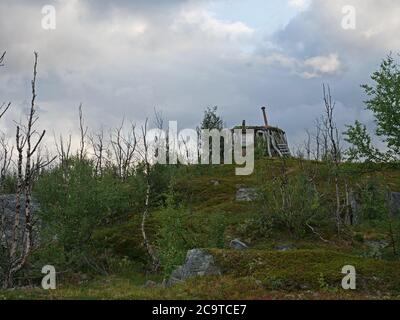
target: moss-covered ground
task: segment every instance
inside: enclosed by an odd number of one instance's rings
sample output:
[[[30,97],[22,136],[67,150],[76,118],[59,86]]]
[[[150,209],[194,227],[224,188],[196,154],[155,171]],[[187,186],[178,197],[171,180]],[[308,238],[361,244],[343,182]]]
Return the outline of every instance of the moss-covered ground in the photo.
[[[379,229],[374,228],[353,230],[358,237],[339,239],[333,234],[326,233],[329,240],[327,244],[313,235],[299,240],[283,232],[264,234],[253,225],[259,214],[258,203],[234,201],[237,185],[252,187],[265,183],[282,170],[282,161],[274,159],[257,160],[254,174],[250,176],[235,176],[233,166],[185,168],[185,172],[176,178],[175,186],[178,196],[182,193],[190,212],[190,228],[197,234],[199,247],[205,247],[215,258],[223,272],[222,276],[191,279],[182,284],[167,288],[160,284],[150,288],[143,286],[149,279],[161,284],[163,276],[159,274],[146,274],[141,267],[136,267],[146,255],[141,242],[140,225],[140,216],[135,214],[126,222],[121,222],[96,230],[93,238],[99,250],[110,250],[119,256],[130,261],[121,271],[105,276],[77,276],[73,278],[59,278],[57,290],[46,291],[38,288],[31,288],[0,292],[0,299],[208,299],[400,299],[400,261],[370,258],[365,241],[384,238]],[[349,186],[360,184],[363,180],[372,178],[382,180],[391,190],[400,192],[400,169],[394,166],[346,164],[340,169]],[[288,176],[305,169],[319,173],[315,176],[320,189],[326,190],[333,187],[329,177],[330,167],[326,164],[288,160],[285,164]],[[210,221],[222,217],[225,224],[224,238],[225,248],[207,246],[210,229]],[[346,291],[341,288],[342,268],[345,264],[355,266],[357,273],[357,289]],[[243,251],[230,250],[227,245],[232,238],[239,238],[250,244],[251,249]],[[151,216],[148,227],[151,242],[156,240],[152,237],[158,227],[160,212],[154,211]],[[280,245],[288,245],[293,249],[283,252],[275,249]]]

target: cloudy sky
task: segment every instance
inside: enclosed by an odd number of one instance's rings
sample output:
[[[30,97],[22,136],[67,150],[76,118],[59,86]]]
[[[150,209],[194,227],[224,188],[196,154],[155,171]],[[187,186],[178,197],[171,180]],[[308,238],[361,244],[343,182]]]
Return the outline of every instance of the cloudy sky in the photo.
[[[304,139],[304,130],[311,127],[315,118],[323,112],[321,83],[330,83],[337,105],[337,121],[340,126],[358,119],[366,123],[371,123],[371,117],[363,108],[363,94],[359,84],[368,82],[370,73],[377,68],[382,58],[390,52],[400,52],[400,2],[396,0],[120,0],[113,1],[98,0],[0,0],[0,51],[7,50],[6,65],[0,69],[0,101],[12,101],[12,109],[0,125],[4,131],[14,132],[13,119],[18,121],[29,103],[34,49],[39,52],[38,101],[41,119],[40,126],[57,133],[77,132],[77,107],[82,101],[88,125],[94,129],[99,126],[113,127],[123,118],[140,123],[147,117],[151,117],[155,108],[162,110],[166,120],[177,120],[182,128],[194,128],[200,120],[205,107],[217,105],[228,126],[239,124],[243,118],[253,124],[263,123],[259,106],[267,106],[271,123],[286,129],[290,141],[296,143]],[[56,10],[56,30],[42,29],[42,7],[51,4]],[[354,6],[356,17],[356,29],[346,29],[342,27],[343,7]]]

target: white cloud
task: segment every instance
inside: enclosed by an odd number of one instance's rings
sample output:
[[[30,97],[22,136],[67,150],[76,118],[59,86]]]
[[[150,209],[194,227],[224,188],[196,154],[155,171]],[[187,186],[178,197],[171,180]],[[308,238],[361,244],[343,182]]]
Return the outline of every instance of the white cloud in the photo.
[[[328,75],[335,75],[341,72],[343,67],[338,54],[331,54],[311,57],[304,59],[298,58],[280,53],[271,51],[266,55],[255,56],[251,54],[244,57],[248,63],[251,61],[255,62],[261,65],[270,66],[275,66],[279,65],[280,67],[285,68],[294,74],[298,75],[307,79],[322,77]]]
[[[309,0],[289,0],[288,4],[290,7],[294,7],[300,10],[305,10],[309,4]]]
[[[362,115],[362,94],[359,85],[368,81],[368,77],[388,51],[400,51],[400,39],[397,34],[400,29],[400,2],[391,0],[337,0],[333,1],[315,0],[310,4],[304,1],[291,1],[291,5],[304,9],[284,28],[272,36],[262,34],[241,21],[230,21],[218,18],[209,10],[208,1],[157,1],[161,7],[149,1],[129,1],[121,0],[110,2],[97,0],[57,1],[57,29],[53,32],[40,30],[41,8],[37,1],[20,1],[2,0],[7,2],[7,10],[0,10],[0,44],[8,51],[6,65],[0,71],[0,100],[12,100],[13,108],[1,126],[13,126],[12,119],[19,119],[22,108],[28,105],[30,93],[29,82],[31,75],[33,50],[39,50],[38,102],[41,108],[41,124],[50,131],[67,132],[76,129],[77,106],[83,102],[88,124],[93,127],[99,124],[113,126],[124,117],[139,122],[152,115],[154,107],[162,109],[167,118],[179,121],[182,126],[195,126],[206,106],[219,105],[228,125],[240,123],[243,118],[254,124],[261,123],[258,106],[268,104],[273,122],[287,130],[290,140],[319,114],[321,82],[330,82],[337,100],[341,102],[342,124]],[[342,15],[341,7],[350,3],[357,9],[357,30],[347,31],[341,27]],[[298,121],[297,110],[302,110],[302,123]]]
[[[227,38],[233,40],[244,38],[247,38],[253,35],[255,31],[244,23],[240,21],[232,22],[219,20],[215,18],[213,14],[205,9],[196,7],[198,8],[186,8],[181,11],[178,17],[175,21],[173,27],[176,30],[190,26],[195,28],[201,32],[217,38]]]
[[[318,56],[307,59],[303,63],[306,68],[311,68],[311,72],[309,71],[305,71],[304,74],[306,78],[317,77],[316,76],[337,74],[341,68],[341,63],[337,54],[330,54],[326,56]]]

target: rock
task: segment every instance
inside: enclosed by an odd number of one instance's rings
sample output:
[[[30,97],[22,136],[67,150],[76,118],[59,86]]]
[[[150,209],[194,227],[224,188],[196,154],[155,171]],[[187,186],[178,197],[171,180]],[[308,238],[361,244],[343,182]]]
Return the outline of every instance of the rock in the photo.
[[[307,290],[311,289],[309,285],[307,284],[300,284],[299,288],[302,290]]]
[[[371,240],[367,240],[366,242],[365,240],[365,244],[372,249],[376,249],[378,250],[386,248],[388,245],[389,247],[389,242],[388,242],[384,240],[374,240],[376,241]]]
[[[210,180],[210,183],[215,186],[216,186],[220,185],[220,181],[218,180]]]
[[[243,250],[248,249],[248,246],[244,243],[238,239],[235,239],[230,242],[230,246],[232,249],[239,250]]]
[[[351,224],[356,225],[360,223],[362,217],[360,217],[361,213],[360,214],[362,204],[361,201],[354,192],[350,192],[349,196],[349,200],[352,211],[352,218],[350,222]],[[390,191],[388,203],[389,202],[390,213],[394,216],[400,216],[400,192],[391,192]]]
[[[285,251],[294,250],[295,248],[294,246],[289,244],[290,245],[280,245],[275,247],[275,250],[285,252]]]
[[[358,224],[359,218],[360,206],[359,202],[355,193],[351,191],[349,194],[349,201],[351,209],[351,216],[347,218],[351,221],[347,221],[345,222],[351,225],[355,225]]]
[[[4,218],[5,224],[5,234],[7,237],[11,236],[12,228],[13,228],[15,212],[16,204],[16,194],[8,194],[6,195],[0,195],[0,220]],[[21,206],[20,215],[20,219],[21,227],[25,226],[24,225],[25,217],[25,199],[22,195],[20,204]],[[34,221],[35,219],[35,214],[39,209],[39,204],[32,198],[32,213]]]
[[[182,282],[189,278],[200,276],[221,275],[221,271],[215,264],[213,256],[200,249],[188,250],[185,262],[182,266],[180,266],[172,272],[170,278],[167,283],[168,286],[174,285],[174,284]]]
[[[391,192],[391,202],[390,206],[391,210],[391,214],[395,216],[400,216],[400,192]]]
[[[384,240],[369,240],[365,241],[365,243],[368,247],[369,248],[369,252],[367,254],[368,257],[372,257],[377,259],[381,259],[383,254],[383,250],[387,247],[389,246],[389,242],[388,242]]]
[[[248,188],[241,185],[237,185],[236,196],[236,201],[244,201],[249,202],[254,201],[257,197],[257,189],[255,188]]]
[[[5,217],[13,216],[15,211],[16,205],[16,195],[14,194],[8,194],[6,195],[0,195],[0,214],[4,214],[7,216]],[[20,204],[21,206],[21,216],[24,216],[25,201],[25,197],[23,196],[22,195]],[[39,207],[39,205],[33,198],[31,202],[32,207],[32,211],[34,212],[38,211]]]
[[[158,286],[158,284],[156,282],[149,280],[142,286],[145,288],[154,288]]]
[[[263,286],[262,281],[257,279],[258,280],[255,280],[256,285],[262,287]]]

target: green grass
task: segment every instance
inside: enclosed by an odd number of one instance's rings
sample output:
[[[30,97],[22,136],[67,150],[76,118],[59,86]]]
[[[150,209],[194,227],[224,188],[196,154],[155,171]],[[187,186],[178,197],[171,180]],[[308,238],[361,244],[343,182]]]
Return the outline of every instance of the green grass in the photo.
[[[234,176],[235,166],[207,166],[185,167],[177,174],[174,190],[178,199],[187,205],[189,212],[187,226],[195,235],[197,247],[208,247],[223,271],[223,276],[192,279],[183,284],[168,288],[160,286],[144,289],[143,284],[148,280],[162,281],[161,275],[145,275],[142,270],[147,260],[140,232],[140,213],[134,213],[125,221],[97,229],[93,235],[93,242],[99,252],[108,250],[121,259],[128,259],[132,264],[126,265],[130,272],[120,270],[107,277],[89,277],[90,280],[73,280],[66,278],[61,280],[57,290],[25,289],[4,292],[0,292],[0,299],[390,299],[398,299],[400,294],[400,262],[369,259],[362,256],[367,250],[361,239],[380,239],[385,236],[374,227],[361,227],[354,229],[360,241],[342,239],[326,244],[314,236],[299,240],[283,232],[252,232],[252,228],[260,215],[260,205],[256,202],[235,202],[236,185],[256,187],[272,179],[282,171],[282,161],[277,159],[263,159],[256,162],[255,172],[250,176]],[[394,191],[400,191],[400,169],[391,165],[373,165],[343,164],[339,174],[351,187],[371,178],[380,179]],[[329,176],[330,167],[326,164],[288,159],[286,163],[288,176],[293,175],[302,170],[317,173],[315,178],[320,189],[328,193],[332,188]],[[224,241],[226,247],[230,240],[237,237],[249,243],[252,249],[244,251],[234,251],[227,249],[215,249],[212,222],[219,218],[225,225]],[[341,289],[341,268],[346,265],[352,265],[357,269],[357,291],[345,291]],[[150,242],[155,243],[161,210],[151,212],[147,227]],[[279,252],[273,249],[279,244],[291,244],[297,249],[285,252]],[[218,180],[219,184],[213,185],[212,180]]]
[[[153,288],[144,288],[143,284],[149,279],[161,282],[157,277],[145,277],[141,274],[137,274],[130,277],[101,277],[73,284],[60,284],[59,289],[51,291],[46,291],[39,289],[18,290],[0,293],[0,299],[137,299],[141,300],[152,299],[305,299],[382,299],[387,298],[398,299],[400,295],[400,274],[398,273],[400,262],[379,261],[336,252],[327,250],[297,250],[282,252],[259,250],[238,251],[210,249],[210,253],[214,255],[218,264],[223,269],[223,276],[191,279],[185,283],[168,288],[159,285]],[[346,291],[341,289],[341,270],[344,265],[353,265],[357,272],[357,291]]]

